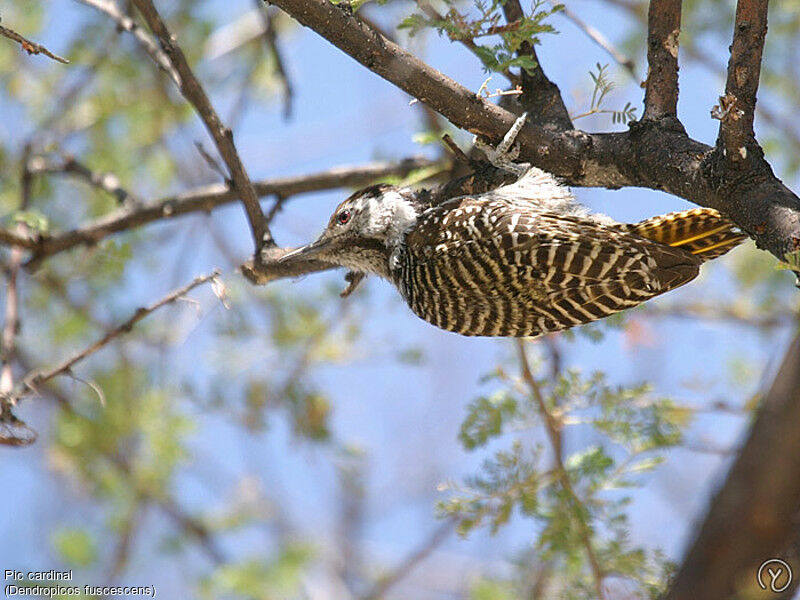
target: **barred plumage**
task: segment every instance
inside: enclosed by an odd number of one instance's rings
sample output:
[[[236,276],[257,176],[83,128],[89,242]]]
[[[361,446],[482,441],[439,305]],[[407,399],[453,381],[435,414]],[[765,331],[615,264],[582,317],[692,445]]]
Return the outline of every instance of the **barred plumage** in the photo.
[[[655,217],[636,224],[621,224],[577,205],[568,190],[547,173],[531,167],[517,182],[483,194],[454,198],[434,207],[423,206],[411,190],[378,185],[355,193],[338,207],[324,233],[317,241],[286,256],[311,256],[364,273],[375,273],[391,281],[417,316],[443,329],[470,336],[533,336],[590,322],[634,306],[695,279],[704,260],[720,256],[746,238],[729,222],[712,209],[696,209]]]

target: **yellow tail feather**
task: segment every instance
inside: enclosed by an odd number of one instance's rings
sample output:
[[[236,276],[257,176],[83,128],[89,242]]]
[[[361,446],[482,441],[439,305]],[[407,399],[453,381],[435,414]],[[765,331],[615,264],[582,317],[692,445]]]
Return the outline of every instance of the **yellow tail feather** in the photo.
[[[716,210],[707,208],[698,208],[654,217],[629,226],[631,231],[645,238],[674,247],[679,247],[706,260],[715,258],[724,254],[747,238],[733,223],[719,214]]]

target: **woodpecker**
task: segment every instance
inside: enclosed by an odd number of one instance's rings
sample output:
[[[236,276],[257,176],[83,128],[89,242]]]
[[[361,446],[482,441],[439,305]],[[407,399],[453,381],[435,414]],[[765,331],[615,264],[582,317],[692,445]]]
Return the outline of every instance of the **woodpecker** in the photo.
[[[484,193],[456,197],[430,207],[412,189],[378,184],[355,192],[338,206],[321,236],[312,243],[289,252],[281,260],[313,258],[348,268],[358,274],[375,274],[393,283],[414,314],[437,327],[468,336],[532,337],[598,320],[688,283],[698,275],[701,263],[724,254],[747,238],[714,209],[699,208],[658,216],[633,224],[620,223],[578,205],[568,189],[549,174],[537,168],[500,160],[502,166],[519,171],[518,181]],[[499,150],[508,152],[507,136]]]

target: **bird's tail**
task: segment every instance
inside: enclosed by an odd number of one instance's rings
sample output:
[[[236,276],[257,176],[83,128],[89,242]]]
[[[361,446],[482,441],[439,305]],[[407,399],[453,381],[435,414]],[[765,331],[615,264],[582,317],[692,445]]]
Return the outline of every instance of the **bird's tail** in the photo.
[[[645,238],[674,247],[679,247],[697,256],[705,261],[721,256],[749,237],[737,229],[735,225],[714,209],[706,208],[697,208],[679,212],[675,212],[650,218],[628,226],[630,231]]]

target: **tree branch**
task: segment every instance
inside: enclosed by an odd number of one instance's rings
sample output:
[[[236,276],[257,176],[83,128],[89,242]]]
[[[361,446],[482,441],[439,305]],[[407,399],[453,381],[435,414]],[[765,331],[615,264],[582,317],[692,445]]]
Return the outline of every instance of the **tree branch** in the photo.
[[[800,505],[800,437],[796,434],[800,423],[800,334],[791,344],[769,391],[764,399],[748,438],[729,474],[724,485],[714,498],[701,529],[684,559],[665,600],[679,600],[701,598],[708,600],[732,598],[743,581],[752,582],[760,564],[767,559],[780,555],[793,539],[798,527],[797,517]]]
[[[456,525],[456,520],[451,518],[439,525],[420,545],[407,556],[390,572],[380,577],[372,589],[362,596],[360,600],[379,600],[385,597],[388,591],[394,586],[408,576],[411,571],[422,562],[448,538],[454,530]]]
[[[646,82],[644,120],[656,120],[666,117],[677,119],[678,81],[678,55],[682,0],[651,0],[649,5],[648,22],[648,42],[647,46],[648,74]]]
[[[263,38],[266,49],[272,56],[275,63],[275,73],[283,89],[284,114],[284,118],[287,119],[291,116],[293,100],[293,89],[284,64],[283,55],[277,43],[277,33],[274,24],[274,16],[262,4],[262,0],[254,0],[256,10],[259,14],[262,20],[263,28]]]
[[[28,249],[35,249],[38,243],[37,239],[28,233],[22,233],[18,230],[12,231],[5,229],[0,229],[0,245],[12,247],[18,247]]]
[[[22,248],[12,248],[9,266],[9,272],[7,277],[5,311],[4,323],[2,331],[2,343],[0,347],[0,395],[10,393],[14,388],[13,365],[13,360],[16,353],[16,338],[20,323],[18,307],[19,299],[17,285],[17,280],[23,252]],[[21,223],[16,226],[25,233],[26,226]]]
[[[113,173],[97,173],[70,155],[63,155],[61,162],[51,162],[40,156],[31,158],[28,165],[29,172],[33,175],[48,174],[69,174],[85,181],[90,185],[101,190],[114,197],[120,205],[134,198],[131,194],[121,186],[119,179]]]
[[[573,513],[573,518],[576,522],[580,538],[586,552],[591,571],[597,599],[602,600],[606,597],[603,587],[603,582],[605,577],[596,552],[592,543],[592,533],[586,519],[589,511],[576,493],[563,460],[563,447],[561,435],[562,424],[558,420],[548,409],[540,388],[531,371],[525,347],[525,341],[517,339],[516,343],[522,378],[535,401],[544,422],[544,426],[549,440],[555,464],[555,472]]]
[[[800,137],[796,128],[797,122],[790,118],[784,118],[776,111],[765,105],[762,98],[762,102],[758,103],[756,108],[758,116],[777,130],[795,147],[796,151],[800,152]],[[689,40],[685,40],[680,49],[688,57],[697,62],[713,73],[725,78],[726,71],[725,66],[716,61],[712,55],[699,48]],[[638,5],[629,4],[623,0],[604,0],[606,4],[612,5],[626,11],[630,16],[646,25],[646,16],[642,15]]]
[[[306,26],[311,28],[368,68],[431,107],[457,125],[497,143],[516,119],[513,114],[476,95],[465,87],[427,65],[359,20],[342,7],[322,0],[275,0],[270,3],[278,6]]]
[[[256,252],[264,245],[275,245],[260,205],[258,197],[235,147],[231,130],[225,127],[214,109],[205,91],[191,69],[183,52],[166,26],[151,0],[132,0],[157,38],[163,50],[178,73],[180,80],[179,88],[184,97],[193,105],[215,143],[229,170],[233,185],[245,208],[254,240]]]
[[[18,277],[23,258],[24,249],[16,246],[12,250],[8,267],[4,321],[0,343],[0,398],[8,394],[14,389],[13,363],[17,352],[17,336],[20,328],[19,307]],[[24,149],[21,161],[20,188],[21,188],[19,210],[24,211],[29,207],[31,196],[31,174],[28,168],[29,157],[31,150],[30,143]],[[16,226],[16,233],[23,237],[28,235],[28,226],[19,221]]]
[[[0,25],[0,35],[12,40],[20,44],[23,50],[29,54],[42,54],[52,59],[64,64],[69,64],[69,60],[51,52],[45,47],[35,42],[29,40],[13,30]]]
[[[215,208],[238,200],[237,192],[222,184],[213,184],[144,204],[123,208],[66,232],[39,239],[21,236],[17,233],[0,230],[0,244],[23,247],[34,251],[26,266],[32,270],[45,258],[80,245],[91,245],[114,233],[125,231],[157,221],[201,211],[208,212]],[[404,176],[417,169],[440,166],[446,168],[444,162],[415,157],[396,162],[378,162],[360,166],[340,167],[314,174],[262,180],[254,183],[255,192],[260,196],[274,195],[283,199],[308,192],[345,187],[360,187],[372,183],[377,179],[393,176]]]
[[[715,208],[730,218],[754,239],[759,247],[768,250],[781,260],[800,246],[800,199],[777,179],[766,162],[752,162],[753,170],[745,177],[729,169],[709,146],[688,138],[682,127],[675,122],[645,120],[632,123],[628,132],[590,134],[578,130],[556,131],[528,123],[519,133],[520,158],[562,178],[570,185],[616,188],[624,186],[646,187],[665,191],[700,205]],[[457,126],[482,136],[490,143],[498,143],[514,122],[513,114],[481,98],[362,24],[342,7],[323,0],[270,0],[304,25],[311,28],[371,70],[427,104]]]
[[[172,292],[151,305],[137,309],[129,319],[109,331],[99,339],[87,347],[69,357],[51,369],[30,374],[26,377],[21,387],[3,398],[6,400],[19,398],[29,389],[35,392],[38,386],[60,375],[68,373],[74,365],[96,352],[118,337],[131,331],[134,325],[158,309],[179,299],[195,288],[219,276],[219,272],[215,270],[212,274],[196,277],[193,281],[179,289]]]
[[[732,164],[749,165],[748,151],[757,149],[753,127],[763,48],[767,31],[767,18],[768,0],[739,0],[737,4],[734,31],[726,84],[726,94],[721,100],[720,109],[716,116],[721,119],[719,138],[727,160]]]

